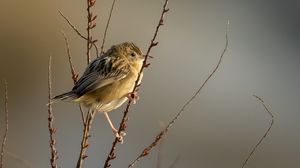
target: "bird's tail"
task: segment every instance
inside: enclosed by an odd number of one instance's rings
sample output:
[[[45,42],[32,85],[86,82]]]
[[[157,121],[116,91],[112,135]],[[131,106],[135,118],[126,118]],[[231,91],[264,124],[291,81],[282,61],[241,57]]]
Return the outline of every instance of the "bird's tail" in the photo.
[[[66,101],[70,102],[78,98],[78,95],[72,91],[69,91],[71,92],[64,93],[56,96],[52,98],[52,99],[50,104],[54,103],[58,101]]]

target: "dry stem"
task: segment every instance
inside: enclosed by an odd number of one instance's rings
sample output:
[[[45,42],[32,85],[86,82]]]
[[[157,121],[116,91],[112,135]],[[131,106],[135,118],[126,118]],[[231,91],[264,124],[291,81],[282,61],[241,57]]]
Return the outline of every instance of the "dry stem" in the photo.
[[[148,67],[150,64],[147,63],[148,58],[151,50],[154,46],[157,46],[158,42],[155,42],[158,32],[159,28],[163,25],[163,21],[165,14],[170,10],[167,8],[168,0],[165,0],[165,3],[164,3],[162,12],[160,17],[159,22],[154,33],[153,38],[152,38],[143,62],[143,65],[135,82],[134,89],[133,87],[132,93],[135,92],[138,86],[138,82],[140,78],[140,74],[143,72],[144,68]],[[133,100],[129,100],[128,102],[122,118],[121,122],[119,126],[118,132],[120,135],[121,131],[123,131],[125,130],[127,121],[128,121],[128,114],[132,101]],[[119,141],[118,142],[118,138],[115,138],[110,151],[104,164],[104,168],[110,167],[110,163],[108,163],[116,157],[115,152],[116,146]]]
[[[52,89],[51,72],[51,56],[49,56],[48,76],[48,127],[50,135],[50,143],[49,141],[51,152],[51,156],[50,163],[52,168],[58,168],[56,161],[58,158],[58,156],[56,146],[56,141],[54,135],[56,132],[56,128],[54,128],[53,123],[54,118],[52,110],[51,102],[52,94]]]
[[[88,112],[86,118],[81,105],[79,105],[79,108],[81,112],[82,122],[84,127],[83,131],[83,135],[81,145],[79,158],[77,164],[77,168],[81,168],[83,165],[83,160],[87,157],[86,154],[85,155],[88,145],[88,138],[90,137],[89,133],[94,116],[94,112]],[[62,32],[62,33],[64,37],[67,49],[67,53],[71,71],[72,77],[74,84],[75,84],[78,78],[78,74],[76,74],[75,69],[72,62],[72,57],[70,52],[69,43],[67,38],[64,32]],[[87,121],[86,119],[87,117]]]
[[[65,41],[67,52],[69,64],[72,76],[73,83],[75,84],[78,78],[78,74],[76,74],[72,61],[72,57],[70,51],[70,47],[69,42],[66,35],[63,31],[61,31]]]
[[[162,168],[162,164],[163,156],[162,152],[163,146],[163,141],[161,141],[158,146],[157,155],[157,157],[156,168]]]
[[[88,140],[90,136],[91,138],[90,131],[91,127],[96,111],[90,110],[89,110],[86,117],[86,122],[84,124],[83,136],[82,139],[80,153],[77,164],[76,168],[81,168],[83,167],[83,163],[84,159],[88,157],[86,154],[86,151],[89,146]]]
[[[98,41],[92,39],[92,30],[96,25],[95,21],[97,17],[96,15],[94,16],[92,12],[92,8],[95,4],[97,0],[87,0],[87,29],[86,27],[87,33],[87,37],[84,36],[70,21],[67,17],[63,15],[63,13],[59,11],[60,15],[64,18],[71,27],[79,36],[87,41],[87,48],[86,52],[87,60],[87,64],[91,63],[90,62],[91,56],[91,49],[93,45],[95,47],[97,56],[99,55],[99,53],[97,45],[95,43]],[[85,118],[85,116],[82,108],[80,104],[79,107],[81,112],[82,120],[84,125],[83,134],[80,151],[80,154],[77,163],[77,168],[81,168],[83,166],[83,162],[86,157],[87,157],[86,152],[87,149],[89,145],[88,143],[88,139],[91,135],[89,134],[91,126],[95,113],[94,111],[89,110]],[[70,67],[74,84],[76,83],[78,76],[75,72],[71,59],[71,55],[70,53],[68,41],[64,33],[63,33],[65,40],[67,48],[67,52],[70,65]]]
[[[72,22],[60,11],[58,11],[59,13],[63,18],[69,25],[77,34],[79,36],[85,40],[88,40],[87,37],[84,36],[79,30],[76,26],[75,27],[73,23],[72,25]],[[96,51],[96,55],[98,56],[99,54],[99,50],[97,45],[96,44],[97,41],[92,41],[92,45],[93,45]]]
[[[6,80],[4,78],[5,92],[5,130],[2,142],[1,149],[0,164],[0,168],[3,168],[3,163],[4,153],[7,136],[8,130],[8,85]]]
[[[180,159],[180,155],[179,154],[169,167],[170,168],[175,168]]]
[[[72,57],[70,52],[70,48],[68,40],[66,35],[62,30],[62,33],[64,37],[67,50],[68,59],[69,61],[70,69],[72,77],[73,83],[75,84],[77,82],[78,78],[78,74],[76,72],[72,62]],[[85,115],[81,105],[79,105],[80,113],[81,111],[82,122],[85,123]]]
[[[115,1],[117,0],[113,0],[113,2],[110,10],[109,17],[107,21],[104,33],[103,40],[102,42],[100,55],[102,55],[104,52],[104,46],[105,42],[108,29],[109,24],[111,19],[112,13],[115,5]]]
[[[263,106],[265,110],[271,118],[271,120],[270,124],[268,128],[264,134],[259,140],[255,146],[253,148],[246,159],[245,160],[242,165],[242,168],[244,168],[248,162],[251,157],[252,157],[254,153],[262,142],[266,137],[269,133],[274,123],[274,116],[267,106],[265,104],[262,98],[259,97],[255,95],[252,95],[257,99],[258,99]]]
[[[90,136],[90,131],[93,120],[96,112],[90,109],[87,114],[84,121],[84,126],[82,140],[81,144],[80,153],[77,163],[76,168],[82,168],[84,159],[87,158],[86,152],[88,147],[89,147],[88,140],[88,139]],[[97,0],[87,0],[87,29],[86,27],[87,33],[87,39],[86,37],[87,43],[87,48],[86,52],[87,56],[87,64],[91,63],[90,62],[90,52],[93,44],[94,44],[98,41],[92,39],[92,30],[96,25],[95,19],[97,18],[97,15],[93,16],[92,11],[92,7],[95,5],[96,1]],[[84,116],[82,112],[82,118],[84,119]],[[98,49],[96,49],[97,51],[97,57],[98,55]],[[80,110],[82,111],[82,109],[80,105]]]
[[[92,12],[92,8],[96,2],[96,0],[87,0],[87,29],[86,27],[87,33],[87,52],[86,50],[87,58],[87,64],[91,63],[90,62],[91,57],[90,53],[92,46],[92,44],[96,42],[98,40],[94,40],[93,42],[92,35],[92,30],[96,25],[95,19],[97,18],[97,15],[93,16]]]
[[[132,167],[144,157],[148,155],[153,148],[159,143],[172,126],[174,124],[184,111],[187,106],[193,101],[207,83],[209,80],[215,73],[219,67],[221,63],[222,59],[224,55],[227,50],[228,46],[228,29],[229,21],[227,24],[226,33],[226,37],[225,35],[226,40],[225,47],[222,53],[216,66],[213,70],[200,87],[193,95],[182,107],[176,115],[168,124],[156,137],[154,141],[142,151],[140,155],[127,167],[131,168]]]

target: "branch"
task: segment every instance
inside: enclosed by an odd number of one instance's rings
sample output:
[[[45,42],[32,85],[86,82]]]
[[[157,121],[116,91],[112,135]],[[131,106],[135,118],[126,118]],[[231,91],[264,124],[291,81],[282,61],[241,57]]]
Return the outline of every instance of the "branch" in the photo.
[[[86,122],[84,124],[83,136],[82,139],[80,153],[77,164],[76,168],[81,168],[83,167],[83,163],[84,159],[88,157],[86,154],[86,151],[89,146],[88,140],[90,136],[91,138],[90,131],[91,127],[96,111],[89,110],[86,117]]]
[[[184,111],[187,106],[195,99],[203,88],[215,73],[218,69],[222,61],[224,55],[227,50],[228,46],[228,29],[229,21],[227,24],[226,33],[226,37],[225,35],[226,40],[225,47],[222,53],[216,66],[213,70],[200,87],[192,96],[182,107],[179,111],[175,116],[162,131],[158,134],[153,142],[143,150],[139,156],[127,167],[131,168],[132,167],[144,157],[148,155],[153,148],[158,144],[169,130],[178,119]]]
[[[111,19],[112,13],[115,5],[115,1],[117,0],[113,0],[113,2],[110,10],[109,17],[107,21],[107,22],[104,33],[103,40],[102,42],[100,55],[101,55],[104,53],[103,49],[104,51],[104,46],[105,42],[108,29],[109,24]]]
[[[88,39],[83,35],[81,34],[83,33],[80,33],[79,29],[73,25],[69,19],[60,11],[58,11],[59,13],[69,25],[80,37],[86,40]]]
[[[5,146],[7,137],[8,129],[8,85],[6,80],[4,78],[5,92],[5,98],[4,96],[5,100],[5,131],[2,142],[1,149],[0,164],[0,168],[3,168],[3,162]]]
[[[92,46],[93,43],[97,42],[97,40],[94,40],[93,41],[91,33],[92,34],[91,30],[96,26],[95,18],[96,20],[97,16],[98,15],[93,16],[92,12],[92,8],[96,2],[96,0],[87,0],[87,29],[86,27],[87,33],[87,53],[86,51],[87,57],[87,64],[91,63],[90,62],[90,58],[91,59],[90,53]],[[97,55],[98,57],[98,52]]]
[[[157,157],[156,168],[162,168],[162,164],[163,156],[162,152],[163,146],[163,141],[162,141],[158,144]]]
[[[78,79],[78,74],[76,74],[72,61],[72,56],[71,56],[69,43],[65,33],[62,31],[61,32],[64,38],[66,46],[68,59],[71,72],[72,76],[73,83],[75,84]]]
[[[90,137],[89,133],[94,116],[94,115],[93,111],[92,113],[88,112],[86,118],[81,105],[79,105],[79,108],[81,112],[81,115],[84,128],[83,133],[79,158],[77,164],[77,168],[81,168],[83,165],[83,160],[87,157],[85,153],[88,146],[88,138]],[[62,30],[62,33],[64,37],[67,49],[67,53],[71,71],[72,77],[74,84],[76,83],[78,78],[78,74],[76,74],[72,61],[71,53],[70,52],[69,43],[67,38],[64,32]],[[87,117],[87,121],[86,119]]]
[[[82,117],[84,122],[84,126],[82,139],[79,157],[77,163],[76,168],[82,168],[84,159],[87,158],[86,152],[89,145],[88,140],[90,136],[90,131],[91,127],[96,111],[94,111],[90,109],[87,114],[86,118],[84,121],[84,116],[82,112]],[[96,1],[97,0],[87,0],[87,29],[86,27],[87,33],[87,39],[86,37],[87,43],[87,49],[86,53],[87,57],[87,64],[91,63],[90,62],[90,57],[91,59],[90,53],[92,46],[98,41],[92,39],[92,29],[95,28],[96,24],[95,20],[97,17],[97,15],[93,16],[92,11],[92,7],[95,5]],[[98,47],[96,50],[98,57]],[[82,110],[81,105],[80,108]]]
[[[56,146],[56,141],[54,135],[56,132],[56,128],[53,127],[53,122],[54,118],[52,110],[51,101],[52,96],[52,92],[51,69],[51,56],[49,56],[48,76],[48,127],[50,135],[50,142],[51,156],[50,163],[52,168],[58,168],[56,161],[58,158],[58,156]]]
[[[68,59],[69,61],[70,69],[72,77],[73,82],[74,84],[76,83],[78,79],[78,75],[75,70],[72,62],[72,58],[71,56],[69,43],[65,33],[62,30],[62,33],[64,37],[65,42],[67,50]],[[79,105],[79,107],[81,114],[83,125],[85,122],[85,115],[84,113],[81,105]]]
[[[163,25],[163,21],[165,14],[170,10],[167,8],[168,0],[165,0],[165,3],[164,3],[162,12],[160,17],[159,22],[154,33],[153,38],[152,38],[143,62],[143,65],[135,82],[134,87],[132,91],[132,93],[135,92],[138,86],[138,82],[140,78],[141,73],[143,72],[144,68],[149,66],[150,64],[147,63],[148,58],[151,50],[154,46],[157,46],[158,42],[155,42],[158,32],[159,28]],[[126,108],[124,112],[123,117],[119,126],[118,132],[119,134],[123,131],[125,130],[127,124],[126,124],[128,120],[128,114],[132,101],[130,98],[129,100],[126,107]],[[109,162],[115,158],[116,158],[115,152],[116,146],[119,141],[118,142],[118,138],[115,138],[110,151],[104,164],[104,168],[110,167],[111,164]]]
[[[247,164],[249,160],[253,155],[254,153],[262,142],[266,137],[269,133],[274,123],[274,116],[267,106],[265,104],[262,98],[259,97],[255,95],[253,95],[263,106],[265,110],[271,118],[271,120],[270,124],[268,128],[264,134],[259,140],[258,142],[253,148],[246,159],[245,160],[242,165],[242,168],[244,168]]]
[[[81,33],[77,27],[73,25],[71,21],[60,11],[58,11],[59,13],[69,25],[77,34],[79,36],[85,40],[88,40],[87,37],[86,37]],[[99,50],[97,45],[96,44],[97,41],[92,41],[92,45],[93,45],[96,51],[97,57],[99,54]]]
[[[180,159],[180,155],[179,154],[169,167],[170,168],[175,168]]]

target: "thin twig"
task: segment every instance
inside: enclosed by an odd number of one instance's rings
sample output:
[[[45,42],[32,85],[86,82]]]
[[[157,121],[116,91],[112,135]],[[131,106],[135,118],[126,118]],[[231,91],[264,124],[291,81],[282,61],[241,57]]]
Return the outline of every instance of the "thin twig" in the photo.
[[[85,40],[88,40],[87,37],[84,36],[79,30],[76,26],[75,27],[73,23],[72,25],[72,22],[60,11],[58,11],[59,13],[63,18],[69,25],[77,34],[79,36]],[[96,44],[97,41],[92,41],[92,45],[93,45],[96,51],[97,57],[99,54],[99,50],[97,45]]]
[[[86,154],[87,149],[89,146],[88,140],[90,136],[91,138],[90,131],[91,127],[96,111],[92,110],[89,110],[86,117],[86,122],[84,123],[84,127],[82,140],[81,145],[80,154],[78,159],[76,168],[81,168],[83,167],[83,163],[84,159],[88,157]]]
[[[88,5],[87,10],[87,26],[86,31],[87,29],[87,52],[86,50],[87,58],[87,64],[89,64],[90,60],[90,54],[91,34],[90,23],[91,25],[90,17],[91,19],[91,11],[90,0],[87,0],[87,7]]]
[[[18,163],[23,166],[21,167],[23,168],[33,168],[33,167],[29,161],[24,159],[25,158],[22,158],[19,156],[9,151],[4,152],[10,157],[14,159],[14,162]]]
[[[72,62],[72,56],[71,56],[69,43],[66,35],[63,31],[61,31],[64,37],[65,42],[67,50],[68,59],[71,73],[73,82],[75,84],[77,82],[78,78],[78,74],[76,72]],[[85,115],[81,105],[79,105],[80,113],[81,111],[81,116],[83,124],[85,123]]]
[[[158,32],[159,28],[163,25],[163,21],[165,14],[170,10],[167,8],[168,0],[165,0],[163,7],[163,9],[160,17],[159,22],[154,33],[153,38],[152,38],[143,62],[143,65],[135,82],[134,89],[133,87],[132,93],[134,93],[136,91],[140,77],[141,73],[143,72],[144,68],[148,67],[150,64],[147,63],[148,58],[151,50],[154,46],[157,46],[158,42],[155,42]],[[127,124],[126,124],[128,120],[128,113],[133,100],[129,99],[120,124],[119,127],[118,132],[119,134],[123,131],[125,130]],[[119,141],[118,142],[118,138],[115,138],[110,151],[104,164],[104,168],[110,167],[111,165],[109,162],[115,158],[116,158],[115,152],[116,146]]]
[[[163,157],[162,153],[163,145],[163,141],[161,141],[158,146],[157,155],[157,157],[156,168],[162,168],[162,162],[163,158],[161,157]]]
[[[91,127],[96,111],[89,109],[85,118],[83,133],[80,151],[79,157],[77,163],[76,168],[82,168],[84,159],[87,158],[86,152],[89,145],[88,140],[90,136],[90,131]],[[92,31],[91,31],[96,25],[95,20],[97,17],[97,15],[93,16],[92,11],[92,7],[95,5],[96,1],[97,0],[87,0],[87,29],[86,27],[87,32],[87,36],[86,41],[87,39],[87,49],[86,53],[87,57],[87,64],[89,64],[91,59],[90,52],[93,44],[94,44],[98,41],[92,39]],[[97,51],[97,57],[98,55],[98,48]],[[80,105],[81,111],[82,109]],[[82,117],[84,117],[83,114]]]
[[[243,163],[241,167],[244,168],[247,164],[249,160],[253,155],[254,153],[262,142],[266,137],[269,133],[274,123],[274,116],[267,106],[266,107],[265,103],[262,98],[255,95],[252,95],[257,99],[258,99],[263,106],[265,110],[271,118],[271,120],[270,124],[268,128],[264,134],[259,140],[256,145],[255,145],[251,151],[248,156]]]
[[[51,152],[51,156],[50,163],[52,168],[58,168],[56,161],[57,161],[58,157],[58,155],[56,147],[56,141],[54,135],[56,132],[56,128],[54,128],[53,123],[54,118],[52,110],[51,102],[52,96],[52,89],[51,72],[51,56],[49,56],[48,76],[48,127],[50,135],[50,143],[49,141]]]
[[[156,168],[160,168],[164,167],[162,165],[163,158],[163,154],[164,140],[162,140],[158,145],[157,153],[157,157]],[[160,126],[162,130],[165,126],[166,125],[162,122],[160,122]]]
[[[0,168],[3,168],[3,161],[6,142],[8,131],[8,85],[6,79],[4,79],[5,91],[5,98],[4,96],[5,100],[5,130],[2,142],[1,149],[0,164]]]
[[[103,40],[102,42],[100,55],[102,55],[104,52],[104,46],[107,34],[108,28],[111,18],[112,14],[115,4],[115,1],[117,0],[113,0],[113,2],[110,10],[109,17],[107,21],[104,33]]]
[[[60,11],[58,11],[59,13],[65,20],[74,31],[82,38],[86,40],[88,39],[83,35],[81,34],[83,33],[80,33],[79,29],[73,25],[69,19]]]
[[[169,167],[170,168],[175,168],[178,163],[180,159],[180,155],[179,154]]]
[[[200,87],[192,96],[182,107],[176,115],[168,124],[156,137],[154,141],[142,151],[140,155],[127,167],[131,168],[132,167],[144,157],[148,155],[153,148],[158,144],[173,125],[181,115],[184,111],[187,106],[197,97],[203,88],[215,73],[218,69],[222,61],[222,59],[224,55],[227,50],[228,46],[228,27],[229,21],[227,24],[225,39],[226,37],[226,41],[224,49],[220,56],[219,60],[216,66],[213,70]]]
[[[66,35],[62,30],[61,32],[64,38],[66,46],[68,59],[71,72],[72,76],[73,83],[75,84],[78,78],[78,74],[76,74],[75,70],[73,65],[72,58],[70,51],[70,47],[69,42]]]
[[[92,12],[92,8],[96,2],[96,0],[87,0],[87,29],[86,27],[87,33],[87,52],[86,50],[87,58],[87,64],[91,63],[90,62],[91,57],[90,53],[93,43],[94,43],[98,40],[93,40],[92,37],[92,30],[96,25],[95,19],[97,18],[97,15],[93,16]],[[98,52],[97,55],[98,57]]]

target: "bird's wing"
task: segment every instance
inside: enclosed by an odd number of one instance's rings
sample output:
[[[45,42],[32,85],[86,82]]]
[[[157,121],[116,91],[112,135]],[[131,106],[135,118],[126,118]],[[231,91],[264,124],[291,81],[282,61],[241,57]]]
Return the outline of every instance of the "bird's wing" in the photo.
[[[128,75],[130,71],[130,67],[128,64],[121,61],[120,60],[116,61],[113,57],[104,56],[96,59],[91,63],[89,65],[82,76],[75,84],[75,85],[72,90],[79,96],[81,96],[86,93],[89,92],[93,91],[102,87],[110,84],[121,79],[122,79]]]

